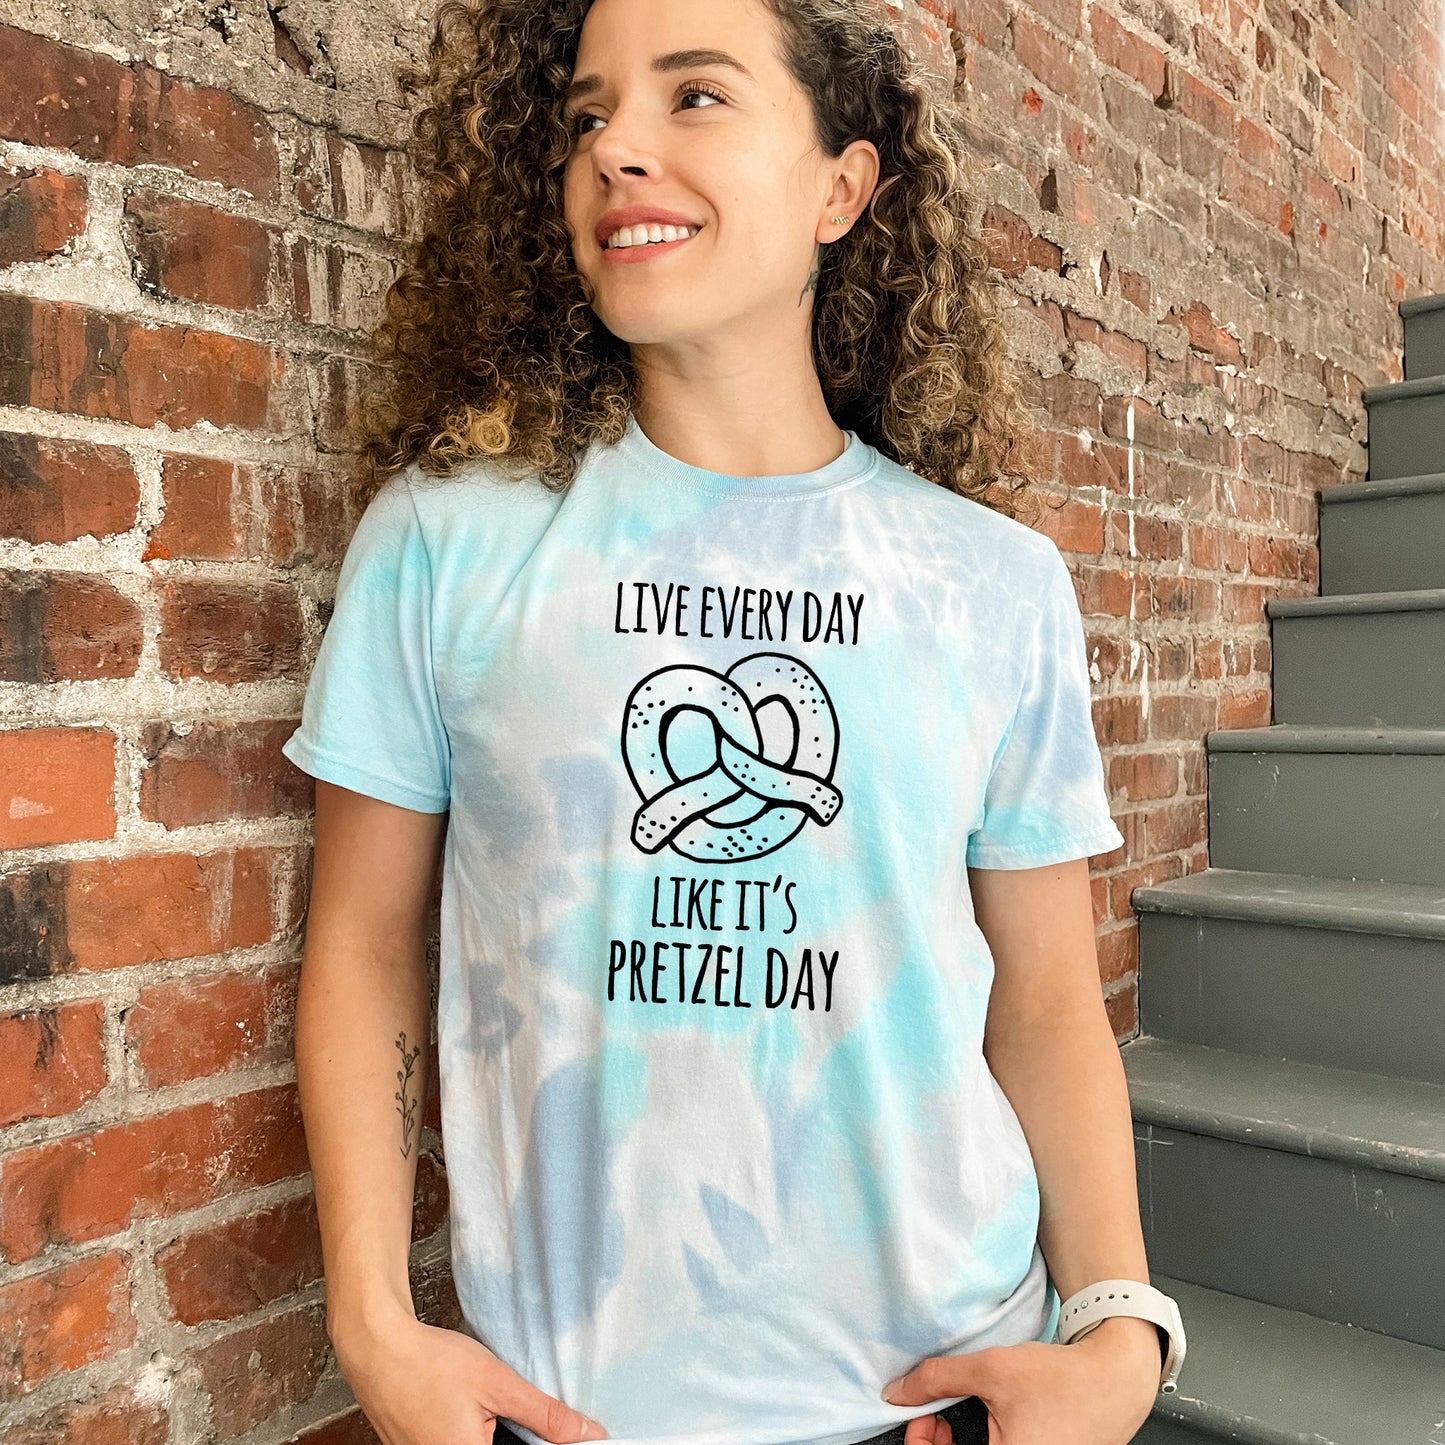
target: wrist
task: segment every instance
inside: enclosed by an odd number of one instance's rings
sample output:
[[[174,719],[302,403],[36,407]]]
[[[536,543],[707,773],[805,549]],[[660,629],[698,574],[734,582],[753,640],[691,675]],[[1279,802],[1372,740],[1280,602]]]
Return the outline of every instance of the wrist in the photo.
[[[1166,1335],[1153,1321],[1142,1317],[1121,1315],[1104,1318],[1085,1335],[1072,1342],[1072,1346],[1089,1346],[1116,1356],[1137,1357],[1157,1380],[1164,1362],[1168,1343]]]
[[[397,1330],[418,1320],[409,1293],[405,1298],[389,1292],[355,1296],[327,1291],[327,1331],[338,1356],[355,1355],[391,1339]]]

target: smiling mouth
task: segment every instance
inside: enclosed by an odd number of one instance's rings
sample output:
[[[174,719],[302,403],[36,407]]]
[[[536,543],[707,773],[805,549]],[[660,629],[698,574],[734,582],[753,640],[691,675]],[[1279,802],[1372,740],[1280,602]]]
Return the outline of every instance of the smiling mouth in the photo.
[[[701,226],[652,223],[644,223],[634,226],[622,227],[609,236],[603,247],[604,251],[640,250],[650,246],[658,246],[692,238],[700,230]]]

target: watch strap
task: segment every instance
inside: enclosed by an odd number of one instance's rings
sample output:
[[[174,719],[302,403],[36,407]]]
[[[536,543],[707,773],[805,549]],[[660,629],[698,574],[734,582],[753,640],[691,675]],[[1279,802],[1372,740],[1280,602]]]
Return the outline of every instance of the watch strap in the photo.
[[[1164,1332],[1169,1344],[1163,1351],[1160,1390],[1169,1393],[1176,1391],[1178,1375],[1184,1359],[1186,1346],[1182,1319],[1176,1301],[1152,1285],[1135,1280],[1111,1279],[1097,1282],[1077,1292],[1062,1302],[1056,1334],[1057,1343],[1067,1344],[1080,1338],[1109,1317],[1132,1316],[1148,1319]]]

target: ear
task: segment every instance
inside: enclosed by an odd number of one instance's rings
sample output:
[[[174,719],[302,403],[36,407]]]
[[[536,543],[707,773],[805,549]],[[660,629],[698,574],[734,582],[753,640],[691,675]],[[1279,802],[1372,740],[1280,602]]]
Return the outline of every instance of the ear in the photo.
[[[831,243],[841,238],[862,216],[875,191],[881,170],[881,160],[874,144],[863,138],[850,143],[833,163],[833,175],[824,214],[820,216],[816,235],[819,240]],[[834,219],[843,216],[847,216],[846,222]]]

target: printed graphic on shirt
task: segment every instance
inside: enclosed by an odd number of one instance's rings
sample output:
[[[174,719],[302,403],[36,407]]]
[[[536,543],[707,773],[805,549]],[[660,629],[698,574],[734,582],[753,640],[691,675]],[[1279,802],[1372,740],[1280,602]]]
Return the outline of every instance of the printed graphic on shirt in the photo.
[[[803,660],[782,653],[760,652],[738,659],[724,675],[708,668],[682,664],[661,668],[640,680],[626,701],[621,741],[627,771],[643,801],[633,819],[632,840],[644,853],[655,853],[666,844],[686,858],[710,862],[742,862],[770,854],[794,838],[810,819],[826,827],[842,806],[842,794],[831,783],[839,745],[837,716],[820,678]],[[704,735],[684,732],[689,709],[706,723]],[[705,753],[698,767],[697,746]]]

